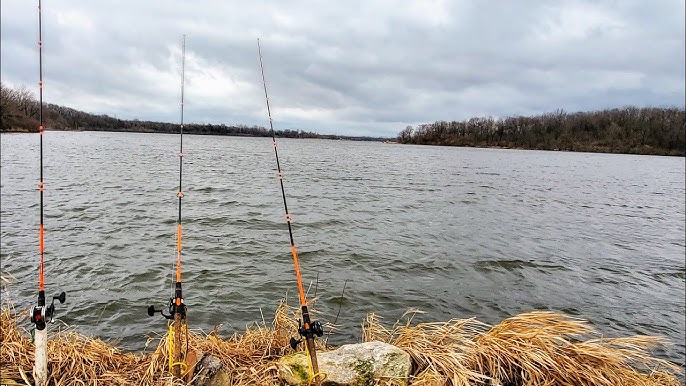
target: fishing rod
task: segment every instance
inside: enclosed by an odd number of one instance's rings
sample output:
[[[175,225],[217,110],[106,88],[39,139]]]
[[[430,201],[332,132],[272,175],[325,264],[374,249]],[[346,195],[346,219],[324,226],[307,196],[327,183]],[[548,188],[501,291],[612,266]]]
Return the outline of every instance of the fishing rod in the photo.
[[[183,333],[187,334],[187,321],[186,317],[187,309],[182,294],[182,276],[181,272],[182,250],[182,200],[184,196],[182,189],[183,149],[184,107],[185,60],[185,40],[186,34],[182,36],[182,60],[181,83],[180,118],[180,139],[179,162],[179,186],[177,195],[178,201],[177,237],[176,248],[176,279],[173,292],[173,296],[170,300],[168,308],[169,314],[165,314],[162,310],[156,310],[153,305],[148,307],[148,315],[152,316],[158,311],[166,320],[173,320],[169,326],[168,343],[169,369],[173,376],[177,378],[181,377],[183,368],[184,373],[187,369],[187,364],[181,354],[181,337]],[[188,339],[186,339],[186,352],[188,348]]]
[[[49,306],[46,306],[44,269],[44,190],[43,167],[43,136],[44,132],[43,109],[42,40],[42,4],[40,0],[38,2],[38,16],[39,38],[38,44],[39,52],[39,120],[40,150],[40,178],[38,186],[40,198],[39,249],[38,284],[39,286],[37,304],[31,311],[31,321],[35,326],[34,342],[35,346],[33,375],[36,386],[46,386],[48,376],[47,369],[47,322],[54,323],[55,300],[59,300],[60,303],[64,303],[66,296],[65,291],[53,297]]]
[[[317,321],[311,321],[310,315],[308,310],[305,292],[303,286],[297,250],[294,241],[291,223],[291,216],[288,210],[283,180],[283,173],[280,166],[277,147],[270,108],[266,82],[259,38],[258,37],[257,41],[261,72],[272,140],[277,168],[277,174],[280,184],[285,212],[286,221],[288,228],[290,240],[291,250],[298,287],[302,318],[302,323],[298,319],[298,329],[301,339],[297,340],[292,337],[290,340],[290,344],[293,349],[296,349],[298,344],[305,338],[305,347],[311,366],[310,383],[320,376],[324,376],[324,373],[319,373],[315,346],[315,335],[322,338],[323,332],[323,328],[321,323]]]

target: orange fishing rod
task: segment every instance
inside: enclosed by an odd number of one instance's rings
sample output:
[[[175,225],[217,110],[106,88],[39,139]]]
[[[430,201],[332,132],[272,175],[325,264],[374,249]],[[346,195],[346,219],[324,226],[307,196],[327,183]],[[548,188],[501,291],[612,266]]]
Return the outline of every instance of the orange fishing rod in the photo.
[[[39,11],[39,40],[38,44],[39,50],[39,107],[40,163],[40,178],[38,188],[40,197],[39,202],[40,211],[39,234],[39,248],[38,285],[39,287],[37,305],[33,310],[31,320],[36,326],[36,330],[43,330],[46,326],[46,318],[52,323],[54,314],[54,300],[59,300],[62,304],[65,300],[66,295],[63,291],[58,295],[53,296],[52,302],[49,307],[45,307],[45,290],[44,267],[44,186],[43,163],[43,137],[44,133],[43,110],[43,88],[42,65],[42,13],[41,0],[39,0],[38,13]]]
[[[185,331],[187,334],[187,320],[186,318],[187,308],[184,302],[182,291],[182,272],[181,268],[182,256],[182,200],[184,196],[182,189],[183,151],[184,106],[185,62],[185,35],[182,36],[182,60],[181,83],[180,118],[180,140],[179,161],[179,186],[177,194],[178,200],[178,215],[177,224],[175,284],[173,294],[168,307],[169,314],[164,314],[162,310],[156,310],[153,305],[148,307],[148,315],[153,316],[157,311],[168,320],[173,320],[170,326],[168,338],[168,344],[169,366],[171,372],[177,378],[181,376],[181,372],[186,370],[187,366],[185,362],[181,357],[181,336]],[[188,349],[187,340],[186,341],[186,350]]]
[[[65,291],[53,296],[51,304],[46,308],[44,268],[44,187],[43,164],[43,137],[44,133],[43,110],[43,86],[42,45],[42,5],[41,0],[38,1],[38,13],[39,39],[38,43],[39,53],[39,107],[40,163],[40,177],[38,187],[40,197],[39,200],[40,213],[39,232],[39,255],[38,278],[38,292],[37,305],[32,308],[31,315],[31,322],[35,324],[35,352],[34,377],[36,385],[41,386],[47,384],[47,337],[46,324],[49,320],[52,324],[54,316],[54,301],[58,299],[60,303],[64,303],[66,296]]]
[[[277,174],[280,184],[285,212],[286,221],[289,233],[291,250],[297,282],[302,316],[302,324],[298,320],[299,324],[298,331],[301,337],[300,341],[291,337],[290,344],[294,350],[304,337],[306,345],[306,350],[310,359],[312,373],[309,381],[314,381],[316,377],[323,375],[319,373],[315,347],[315,335],[319,337],[323,336],[323,328],[320,322],[311,320],[307,305],[306,297],[303,285],[299,263],[298,253],[294,241],[291,223],[291,216],[288,209],[283,180],[283,174],[280,165],[269,101],[259,38],[258,37],[257,41],[261,72],[270,128],[272,136],[274,152],[277,166]]]

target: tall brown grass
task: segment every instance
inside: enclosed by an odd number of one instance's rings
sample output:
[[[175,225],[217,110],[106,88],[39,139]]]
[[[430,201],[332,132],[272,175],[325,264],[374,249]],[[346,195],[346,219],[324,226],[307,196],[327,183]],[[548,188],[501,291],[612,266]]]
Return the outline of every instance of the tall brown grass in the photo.
[[[463,319],[437,323],[413,323],[412,318],[418,311],[412,310],[391,327],[385,327],[378,316],[370,313],[362,325],[363,341],[380,340],[404,349],[411,355],[414,365],[410,385],[496,385],[503,386],[560,385],[594,385],[663,386],[682,385],[677,378],[682,369],[670,362],[650,356],[649,349],[665,344],[661,338],[641,336],[607,339],[596,337],[596,331],[584,321],[549,312],[534,312],[518,315],[491,326],[473,319]],[[230,385],[279,385],[276,365],[279,358],[292,352],[287,341],[297,333],[296,319],[298,310],[283,303],[276,310],[271,326],[264,322],[248,327],[243,333],[221,338],[216,330],[206,333],[190,330],[186,337],[189,374],[184,381],[173,381],[168,374],[166,334],[150,340],[158,343],[154,352],[145,354],[127,353],[102,340],[84,336],[68,329],[51,334],[48,345],[50,385],[168,385],[192,380],[193,366],[203,353],[212,355],[226,367]],[[17,314],[10,304],[5,301],[0,318],[0,377],[4,383],[32,384],[33,347],[29,332],[19,324],[26,321],[27,315]],[[324,349],[321,339],[319,349]]]
[[[529,386],[606,386],[673,386],[682,385],[677,376],[683,372],[682,368],[668,361],[651,356],[649,350],[668,343],[660,337],[639,336],[606,339],[598,337],[598,333],[585,321],[550,312],[528,312],[505,320],[492,327],[472,319],[453,320],[442,323],[427,323],[411,324],[412,318],[417,311],[411,311],[404,316],[405,322],[397,321],[392,328],[385,328],[376,315],[370,314],[363,325],[364,340],[381,340],[402,348],[410,354],[416,366],[411,385],[441,385],[464,386],[468,385]]]

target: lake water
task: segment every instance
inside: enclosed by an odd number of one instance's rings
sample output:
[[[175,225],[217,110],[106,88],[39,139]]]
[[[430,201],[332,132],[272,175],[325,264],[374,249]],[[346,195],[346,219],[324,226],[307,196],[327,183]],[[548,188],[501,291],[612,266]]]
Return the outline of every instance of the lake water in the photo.
[[[328,342],[339,344],[359,341],[361,323],[368,312],[379,313],[390,325],[412,306],[427,312],[418,320],[433,321],[472,317],[491,324],[527,310],[555,310],[588,320],[606,337],[646,334],[667,336],[675,345],[656,353],[683,365],[685,331],[685,158],[401,145],[327,140],[279,140],[279,153],[305,284],[316,283],[318,321],[333,322],[341,304],[338,326]],[[171,293],[176,236],[178,172],[178,136],[140,133],[50,132],[45,133],[45,198],[46,294],[65,290],[68,302],[56,308],[59,319],[84,334],[118,342],[128,351],[142,351],[147,337],[166,332],[163,318],[146,316],[147,305],[166,306]],[[274,310],[286,293],[290,304],[297,305],[297,290],[271,138],[184,136],[183,279],[190,327],[209,331],[219,323],[223,334],[241,331],[251,322],[271,321]],[[38,253],[38,134],[1,134],[1,242],[2,276],[13,281],[4,289],[18,310],[28,309],[36,302]]]

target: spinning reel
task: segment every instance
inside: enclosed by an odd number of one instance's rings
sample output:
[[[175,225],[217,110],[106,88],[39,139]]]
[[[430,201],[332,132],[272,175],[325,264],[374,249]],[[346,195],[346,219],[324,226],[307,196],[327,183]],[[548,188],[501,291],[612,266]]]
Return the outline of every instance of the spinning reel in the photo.
[[[296,351],[298,344],[304,340],[302,338],[306,339],[313,339],[314,336],[321,337],[323,336],[323,327],[321,323],[317,321],[305,324],[305,326],[302,325],[302,321],[298,318],[298,331],[302,339],[296,339],[292,337],[289,342],[290,346]]]
[[[158,312],[166,319],[174,319],[175,314],[180,314],[181,318],[185,320],[186,314],[186,306],[183,301],[181,289],[181,283],[177,282],[175,292],[175,297],[170,299],[168,309],[169,314],[165,314],[163,310],[155,309],[154,305],[150,305],[147,309],[148,316],[152,316]]]

